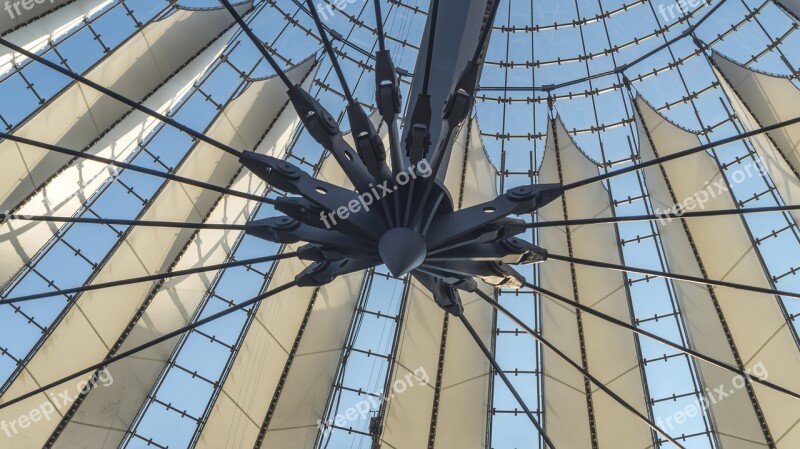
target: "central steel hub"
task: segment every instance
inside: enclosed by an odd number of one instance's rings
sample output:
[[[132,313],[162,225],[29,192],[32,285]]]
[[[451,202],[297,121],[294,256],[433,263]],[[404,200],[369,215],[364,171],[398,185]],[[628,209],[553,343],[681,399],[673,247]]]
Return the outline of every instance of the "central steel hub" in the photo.
[[[427,247],[425,239],[417,232],[411,229],[403,227],[396,227],[384,233],[379,242],[378,251],[382,261],[394,276],[400,277],[420,266],[424,261],[427,255]]]

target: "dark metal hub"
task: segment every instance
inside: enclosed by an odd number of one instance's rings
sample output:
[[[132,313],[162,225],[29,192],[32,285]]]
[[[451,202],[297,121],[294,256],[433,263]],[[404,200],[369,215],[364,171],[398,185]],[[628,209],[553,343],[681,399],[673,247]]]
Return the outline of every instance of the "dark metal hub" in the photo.
[[[425,260],[427,253],[427,245],[424,237],[417,232],[407,227],[397,227],[391,229],[384,234],[379,241],[378,252],[382,261],[394,276],[400,277],[410,272],[420,266]]]

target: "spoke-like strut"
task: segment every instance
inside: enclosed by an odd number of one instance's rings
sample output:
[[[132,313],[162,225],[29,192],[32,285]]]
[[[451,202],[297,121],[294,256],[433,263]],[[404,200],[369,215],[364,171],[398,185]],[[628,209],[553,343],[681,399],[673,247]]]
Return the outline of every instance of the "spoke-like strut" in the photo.
[[[234,267],[244,266],[296,257],[300,253],[294,252],[290,252],[269,256],[241,260],[183,270],[177,270],[169,272],[107,282],[66,289],[61,289],[50,292],[46,292],[10,298],[0,301],[0,305],[16,303],[38,299],[59,296],[127,285],[144,282],[156,281],[193,274],[226,269]]]
[[[80,83],[90,87],[132,108],[144,113],[176,128],[197,139],[207,143],[237,157],[241,155],[241,151],[214,139],[154,110],[139,103],[72,71],[62,67],[57,64],[50,61],[43,57],[31,52],[0,37],[0,44],[26,56],[27,57],[48,67]]]
[[[662,429],[660,428],[647,417],[626,401],[580,365],[574,361],[568,356],[547,340],[538,332],[531,328],[506,308],[478,288],[474,291],[483,299],[493,307],[501,312],[535,339],[576,369],[583,374],[584,377],[593,383],[623,407],[631,412],[640,420],[678,447],[683,447]]]
[[[181,335],[186,332],[209,323],[260,302],[265,299],[296,286],[296,282],[292,281],[241,303],[232,306],[227,309],[196,321],[135,347],[115,355],[95,364],[29,392],[3,402],[0,406],[0,410],[27,399],[83,375],[106,368],[113,363],[138,353],[153,346]]]
[[[537,286],[528,282],[524,282],[524,286],[540,294],[578,309],[584,312],[608,322],[627,329],[637,334],[647,337],[685,354],[731,372],[751,381],[765,386],[785,394],[794,398],[800,400],[800,393],[795,392],[766,380],[753,376],[749,373],[726,363],[691,349],[678,344],[626,322],[605,314],[585,305],[543,288]]]
[[[660,271],[615,264],[549,253],[548,258],[576,264],[635,273],[663,278],[690,282],[712,286],[719,286],[760,293],[796,298],[800,299],[800,293],[779,290],[742,284],[726,281],[715,280],[699,277],[687,275],[664,272]]]
[[[458,317],[493,367],[495,372],[500,376],[503,381],[538,431],[550,449],[555,449],[554,445],[539,422],[526,404],[523,399],[508,378],[488,348],[483,342],[464,314],[462,312]]]
[[[17,136],[0,131],[0,139],[5,139],[27,145],[33,146],[55,152],[75,157],[102,163],[124,169],[186,184],[202,188],[220,193],[269,204],[273,204],[274,200],[268,199],[261,196],[238,191],[180,176],[136,165],[78,151]]]

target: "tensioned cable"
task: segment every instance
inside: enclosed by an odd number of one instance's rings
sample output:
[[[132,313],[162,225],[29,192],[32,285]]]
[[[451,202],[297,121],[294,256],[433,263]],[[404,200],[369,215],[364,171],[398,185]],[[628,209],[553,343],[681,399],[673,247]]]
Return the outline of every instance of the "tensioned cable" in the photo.
[[[124,169],[178,182],[245,199],[257,201],[269,204],[275,204],[274,200],[257,195],[234,190],[161,171],[140,166],[78,151],[17,136],[0,131],[0,138],[24,144],[75,157],[89,160],[106,164]]]
[[[495,371],[501,378],[533,424],[543,438],[545,442],[551,449],[555,449],[554,445],[541,425],[511,382],[494,357],[491,352],[483,342],[480,337],[464,315],[461,313],[458,317],[493,367]]]
[[[209,323],[235,312],[256,304],[269,297],[278,294],[298,285],[295,280],[288,283],[217,313],[184,326],[145,343],[120,353],[101,362],[95,364],[29,392],[8,400],[0,404],[0,410],[1,410],[60,385],[68,381],[97,370],[107,368],[107,366],[115,362],[135,354],[201,326]]]
[[[114,91],[90,80],[89,79],[48,60],[40,56],[14,44],[0,37],[0,44],[7,47],[68,77],[80,83],[88,86],[128,106],[146,114],[174,127],[197,139],[207,143],[237,157],[241,156],[241,151],[234,148],[180,123],[175,120],[160,113]]]
[[[756,377],[745,371],[684,346],[678,344],[626,322],[596,310],[581,303],[569,299],[563,296],[525,281],[523,285],[531,290],[580,310],[608,322],[627,329],[637,334],[647,337],[678,351],[713,365],[744,377],[750,380],[785,394],[794,398],[800,400],[800,393],[795,392],[766,380]]]
[[[220,0],[220,3],[227,9],[230,14],[253,43],[265,59],[288,88],[292,88],[294,85],[285,72],[280,66],[261,40],[257,37],[250,27],[229,1],[230,0]]]
[[[800,210],[800,205],[789,205],[785,206],[776,206],[760,207],[740,209],[726,209],[702,211],[693,211],[679,212],[671,211],[660,214],[648,215],[640,215],[609,217],[603,217],[579,219],[558,220],[542,222],[527,223],[522,227],[529,228],[540,228],[599,224],[609,224],[629,222],[654,221],[665,221],[670,222],[675,219],[688,218],[696,218],[733,215],[753,214],[775,212],[783,212]]]
[[[78,287],[9,298],[0,301],[0,306],[4,304],[10,304],[44,298],[72,294],[145,282],[156,281],[177,277],[211,271],[222,270],[230,268],[280,260],[298,256],[298,252],[290,252],[265,257],[246,259],[213,265],[208,265],[200,267],[182,270],[178,270],[162,273],[89,285]]]
[[[614,264],[598,261],[549,253],[547,258],[561,261],[600,268],[605,268],[620,271],[636,273],[646,275],[707,285],[725,287],[754,292],[796,298],[800,298],[800,293],[784,291],[742,284],[725,281],[715,280],[687,275],[664,272],[660,271]]]
[[[306,0],[310,14],[316,26],[326,52],[328,53],[332,65],[341,85],[345,98],[350,105],[355,104],[355,100],[353,97],[345,76],[343,72],[327,34],[312,0]]]
[[[583,374],[584,377],[593,383],[623,407],[631,412],[641,421],[645,423],[652,429],[663,436],[669,441],[679,447],[683,447],[680,444],[643,414],[617,394],[602,382],[560,350],[554,345],[537,332],[528,326],[515,315],[480,289],[476,289],[475,292],[490,305],[498,310],[519,326],[540,343],[545,346],[573,367]]]
[[[244,230],[247,225],[218,223],[182,222],[140,220],[128,219],[99,218],[81,217],[66,217],[39,215],[13,214],[0,214],[0,221],[4,220],[13,221],[18,220],[36,222],[48,222],[67,223],[88,224],[111,225],[172,228],[193,229],[224,230]]]
[[[564,185],[563,190],[565,191],[600,181],[648,167],[666,162],[713,148],[717,146],[723,145],[765,133],[788,126],[800,123],[800,116],[787,120],[753,130],[715,141],[713,141],[669,155],[658,157],[648,161],[642,162],[623,168],[611,171],[579,181]]]

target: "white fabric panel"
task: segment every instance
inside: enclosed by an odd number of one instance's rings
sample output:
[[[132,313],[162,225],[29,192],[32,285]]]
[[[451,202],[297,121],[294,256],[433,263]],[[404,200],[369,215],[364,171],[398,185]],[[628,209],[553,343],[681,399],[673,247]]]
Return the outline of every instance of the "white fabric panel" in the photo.
[[[117,447],[165,365],[178,340],[174,339],[112,365],[110,369],[115,375],[115,382],[111,387],[93,390],[64,431],[54,447],[68,449]],[[200,304],[218,271],[185,276],[168,281],[158,292],[122,347],[123,351],[187,324]],[[252,84],[227,110],[244,109],[261,118],[262,126],[272,125],[270,130],[258,147],[258,152],[282,158],[299,122],[297,115],[289,105],[278,115],[282,104],[289,104],[275,99],[276,93],[284,89],[279,79],[271,78]],[[178,262],[175,269],[182,270],[223,263],[242,231],[200,230]],[[258,204],[253,201],[225,195],[209,216],[208,221],[216,223],[244,224]],[[231,187],[236,190],[256,194],[263,192],[266,186],[264,182],[245,169]],[[314,66],[314,59],[310,59],[288,73],[295,80],[308,75]]]
[[[49,14],[36,21],[9,34],[3,38],[22,47],[28,51],[36,53],[45,48],[49,42],[57,40],[110,4],[113,0],[89,0],[75,2],[65,6],[55,14]],[[12,51],[4,46],[0,45],[0,75],[7,73],[12,69],[15,64],[19,64],[26,60],[26,56]]]
[[[69,310],[3,397],[12,398],[99,361],[106,356],[151,290],[152,282],[87,292],[81,295],[76,305]],[[162,272],[168,269],[192,236],[192,231],[150,227],[135,227],[125,236],[123,241],[90,282],[99,283]],[[206,131],[209,136],[237,148],[255,148],[270,121],[287,101],[283,84],[276,78],[247,91],[229,105]],[[219,196],[216,192],[167,181],[156,195],[152,203],[141,215],[143,220],[201,222],[211,210]],[[204,143],[198,143],[176,170],[178,175],[218,185],[228,185],[241,167],[236,157]],[[23,435],[17,435],[14,440],[15,447],[38,447],[50,435],[57,420],[38,422]],[[46,400],[46,396],[40,395],[18,405],[25,408]],[[0,418],[12,418],[19,409],[3,410]],[[153,329],[143,329],[138,339],[153,334]],[[160,317],[152,323],[156,328],[161,321]],[[81,379],[66,384],[71,388]],[[299,71],[291,74],[301,80]]]
[[[642,413],[648,414],[635,340],[629,331],[582,314],[584,337],[589,371]],[[556,446],[564,447],[591,447],[589,428],[588,409],[583,376],[554,353],[545,352],[543,363],[546,431]],[[542,287],[578,301],[590,307],[624,321],[632,322],[623,273],[574,265],[577,294],[573,290],[573,281],[569,263],[548,261],[541,265]],[[591,389],[598,443],[599,447],[638,448],[653,447],[650,429],[608,395],[591,385]],[[566,229],[552,227],[540,229],[540,243],[553,253],[617,264],[621,263],[615,227],[574,226],[569,229],[572,245],[571,255],[568,246]],[[598,175],[597,164],[592,161],[576,146],[559,117],[549,130],[546,151],[540,172],[540,183],[558,182],[570,183]],[[568,218],[611,217],[613,213],[608,192],[602,184],[596,183],[566,192],[564,201],[556,200],[540,210],[540,221],[564,220]],[[575,310],[545,298],[542,302],[543,336],[576,361],[581,363],[577,318]]]
[[[192,10],[178,9],[171,15],[147,26],[110,54],[86,74],[86,78],[139,102],[159,86],[212,39],[233,24],[233,20],[226,10],[217,8],[212,10]],[[15,130],[15,135],[77,150],[81,150],[95,140],[130,110],[127,106],[91,88],[77,83],[71,84]],[[0,211],[14,208],[61,168],[70,158],[64,155],[33,147],[28,147],[4,140],[0,145],[0,163],[4,168],[4,176],[0,178]],[[250,2],[237,7],[243,13],[251,8]]]
[[[439,449],[460,448],[486,448],[487,420],[489,405],[489,388],[491,384],[491,364],[461,322],[456,317],[450,317],[448,329],[442,381],[436,427],[435,448]],[[476,294],[461,293],[466,317],[473,326],[486,346],[491,348],[494,328],[493,319],[494,308]],[[492,295],[494,288],[480,281],[479,286],[485,293]],[[434,376],[435,371],[428,371],[430,376]],[[404,448],[413,446],[399,446]]]
[[[266,449],[276,447],[290,449],[304,449],[313,447],[318,433],[318,421],[324,419],[328,397],[339,366],[339,362],[357,301],[359,291],[365,276],[364,271],[341,278],[321,289],[317,297],[305,331],[292,364],[261,448]]]
[[[115,167],[93,161],[78,159],[51,179],[22,206],[17,213],[27,215],[73,216],[82,206],[111,176]],[[0,224],[0,285],[7,283],[22,269],[63,225],[59,223],[20,221],[7,221]],[[178,104],[204,73],[212,62],[217,59],[233,31],[229,31],[201,53],[142,104],[161,113],[165,113]],[[137,148],[140,144],[161,122],[142,112],[133,111],[88,149],[87,153],[124,162]],[[191,54],[179,55],[175,57],[191,57]],[[210,35],[203,37],[214,38]],[[32,149],[28,146],[25,151]]]
[[[390,382],[400,382],[417,370],[423,370],[430,377],[428,385],[409,389],[394,396],[387,406],[381,438],[383,448],[407,448],[426,447],[430,432],[435,383],[439,357],[444,313],[434,302],[429,292],[412,280],[409,289],[394,369]],[[485,448],[490,378],[490,364],[457,318],[451,317],[449,321],[435,437],[435,448]],[[457,209],[460,198],[463,208],[494,198],[496,194],[496,172],[484,151],[477,120],[472,118],[468,126],[464,126],[456,137],[445,181]],[[491,347],[492,335],[493,309],[476,295],[461,292],[466,316],[487,345]],[[490,293],[492,289],[484,285],[485,292]]]
[[[489,160],[483,145],[477,117],[473,117],[463,125],[456,136],[451,153],[451,160],[444,183],[451,195],[454,204],[454,208],[458,208],[462,186],[491,189],[487,192],[496,192],[496,181],[497,171]],[[463,208],[469,207],[481,202],[491,199],[488,195],[465,195],[461,200]]]
[[[678,302],[690,345],[695,350],[735,366],[736,362],[708,290],[705,286],[686,282],[673,282]],[[710,411],[717,437],[725,449],[741,449],[759,447],[764,444],[764,438],[746,390],[738,390],[723,402],[711,405]],[[667,264],[672,271],[683,274],[702,276],[681,220],[663,221],[657,223],[659,232],[666,251]],[[645,169],[645,179],[653,208],[657,211],[666,211],[676,203],[659,167]],[[663,142],[659,148],[659,154],[672,148],[683,149],[695,146],[699,143],[696,135],[668,124],[658,128],[652,123],[651,135],[663,138],[668,132],[671,138],[669,148]],[[700,361],[698,365],[700,379],[703,387],[714,388],[720,385],[729,385],[731,376],[728,372]],[[641,118],[637,113],[636,118],[639,137],[639,149],[643,159],[653,159],[654,152]],[[701,155],[702,162],[714,164],[706,155]],[[661,119],[650,112],[644,112],[657,120]],[[649,109],[644,102],[636,102],[644,108]],[[717,169],[711,165],[708,169]]]
[[[755,373],[767,372],[770,381],[795,391],[800,391],[800,352],[782,311],[775,297],[728,288],[716,287],[714,291],[745,367]],[[708,278],[764,287],[770,286],[741,219],[735,215],[686,220],[686,224]],[[648,167],[645,172],[648,190],[653,197],[655,208],[672,208],[675,199],[682,204],[687,198],[707,198],[704,207],[708,210],[735,208],[735,203],[728,193],[710,195],[708,186],[723,181],[718,166],[708,154],[700,153],[663,164],[663,174],[660,167]],[[700,362],[702,379],[712,389],[721,386],[734,393],[711,407],[711,414],[718,429],[724,448],[748,448],[763,447],[765,443],[744,389],[735,391],[731,374],[707,368]],[[711,304],[707,289],[675,282],[690,341],[698,350],[726,361],[732,362],[730,347],[722,335],[718,317]],[[643,161],[666,155],[697,145],[696,137],[664,119],[639,97],[635,102],[639,111],[640,149]],[[800,444],[800,411],[794,399],[755,384],[756,394],[778,448],[797,448]],[[677,221],[659,223],[670,269],[676,272],[699,276],[701,272],[681,223]],[[674,200],[667,187],[673,188]]]
[[[74,0],[41,0],[37,1],[27,2],[27,8],[19,2],[16,6],[11,2],[4,3],[2,13],[0,16],[0,36],[9,30],[31,22],[37,18],[49,13],[57,8],[61,8],[56,15],[67,15],[66,10],[75,3],[81,3]]]
[[[415,280],[410,280],[406,300],[406,310],[403,319],[391,381],[393,383],[414,374],[415,370],[424,370],[430,379],[426,385],[418,385],[396,395],[387,403],[381,438],[381,449],[425,448],[428,444],[441,340],[444,312],[436,305],[427,289]],[[450,326],[460,325],[456,319],[450,318]]]
[[[782,121],[788,120],[796,117],[800,100],[800,92],[789,79],[751,70],[714,53],[712,68],[729,100],[745,131],[750,131]],[[759,156],[765,170],[773,181],[779,193],[786,204],[800,204],[800,180],[796,174],[800,171],[800,127],[796,125],[768,133],[754,136],[749,139]],[[800,212],[794,210],[792,214],[796,223],[800,223]]]
[[[265,301],[259,308],[218,397],[203,428],[196,449],[237,449],[254,445],[265,418],[306,312],[316,289],[295,287]],[[317,431],[317,420],[323,418],[330,387],[338,367],[338,362],[364,274],[360,272],[339,278],[320,288],[298,351],[297,365],[292,365],[275,414],[265,441],[286,440],[292,444],[278,446],[290,449],[312,447]],[[307,262],[294,258],[278,262],[276,270],[269,285],[276,287],[290,281],[307,266]],[[329,181],[342,180],[345,176],[334,158],[329,157],[323,163],[318,177]]]
[[[435,439],[435,449],[464,448],[486,448],[487,423],[491,365],[459,319],[451,317],[448,327]],[[458,159],[454,150],[445,180],[455,177],[461,181],[463,194],[461,201],[462,209],[497,197],[496,171],[489,160],[483,146],[477,118],[470,120],[470,127],[463,126],[460,134],[470,134],[466,150]],[[461,292],[466,317],[488,347],[492,348],[494,308],[477,295]],[[479,281],[482,290],[491,295],[492,288]],[[458,193],[454,193],[455,206],[459,207]],[[434,376],[434,371],[428,371],[430,376]]]

